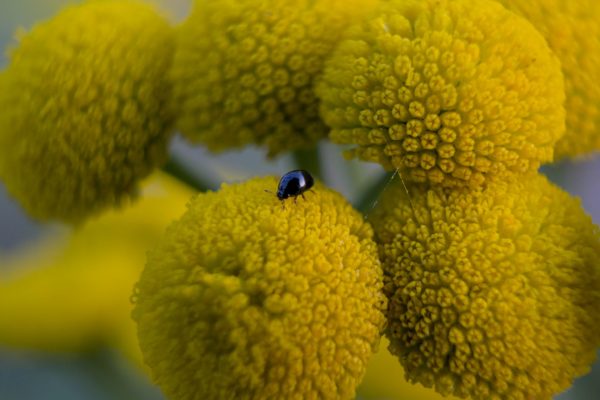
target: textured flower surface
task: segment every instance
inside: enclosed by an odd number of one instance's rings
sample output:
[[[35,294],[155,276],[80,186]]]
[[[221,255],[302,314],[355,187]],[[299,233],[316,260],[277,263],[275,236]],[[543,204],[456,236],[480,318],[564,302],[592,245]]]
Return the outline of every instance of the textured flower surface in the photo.
[[[38,25],[29,33],[22,36],[18,47],[10,51],[10,64],[0,77],[0,176],[8,190],[31,216],[41,220],[56,219],[75,223],[110,206],[118,205],[136,193],[137,182],[165,159],[172,117],[168,107],[170,88],[165,78],[174,50],[173,34],[169,25],[148,6],[132,2],[105,1],[88,3],[68,8],[52,19]]]
[[[314,189],[299,201],[287,200],[284,209],[275,195],[263,192],[277,187],[276,178],[258,178],[239,185],[223,186],[218,192],[199,195],[191,201],[185,214],[170,226],[161,245],[151,253],[136,289],[136,305],[133,316],[137,322],[141,349],[157,383],[170,399],[351,399],[364,373],[367,362],[378,343],[385,319],[386,300],[382,292],[382,274],[371,229],[341,196],[317,183]]]
[[[438,392],[476,399],[546,399],[570,386],[574,378],[587,372],[600,342],[600,236],[597,228],[580,207],[580,203],[538,175],[532,175],[521,181],[494,184],[478,191],[417,187],[410,188],[412,207],[405,199],[403,185],[395,185],[386,192],[372,219],[384,269],[384,290],[389,299],[387,335],[390,339],[390,351],[400,359],[410,380],[434,387]]]
[[[132,207],[108,213],[63,238],[54,237],[37,242],[11,255],[0,257],[0,347],[6,347],[56,352],[80,352],[102,345],[114,346],[138,365],[142,365],[134,324],[130,317],[131,307],[130,301],[131,289],[138,278],[144,264],[147,250],[158,243],[168,223],[182,213],[193,191],[165,175],[156,174],[143,183],[140,199]]]
[[[565,79],[567,133],[558,141],[555,151],[557,158],[577,155],[600,150],[600,3],[596,0],[579,0],[575,1],[555,0],[500,0],[506,7],[522,15],[530,21],[546,38],[551,49],[556,53],[560,60]]]
[[[361,13],[367,11],[376,0],[298,0],[197,0],[191,15],[179,30],[178,48],[173,69],[177,104],[180,109],[179,128],[189,139],[200,142],[217,151],[244,146],[251,143],[266,147],[272,156],[291,149],[310,147],[327,135],[327,129],[318,115],[318,103],[313,90],[313,82],[322,69],[324,59],[329,56],[343,29]]]
[[[399,168],[407,179],[420,182],[428,181],[448,186],[479,186],[490,177],[505,178],[510,174],[536,170],[542,162],[552,160],[554,145],[565,130],[564,87],[559,64],[542,37],[529,23],[495,3],[484,0],[457,0],[393,1],[386,2],[367,21],[352,27],[325,67],[324,78],[317,86],[323,119],[332,128],[331,137],[334,141],[357,145],[349,154],[364,160],[378,162],[388,168]]]

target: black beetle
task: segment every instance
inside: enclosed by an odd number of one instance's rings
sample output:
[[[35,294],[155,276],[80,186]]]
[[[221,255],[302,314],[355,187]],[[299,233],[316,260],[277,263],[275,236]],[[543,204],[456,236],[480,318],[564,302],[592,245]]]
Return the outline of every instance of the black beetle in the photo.
[[[314,184],[314,180],[310,173],[304,170],[293,170],[283,175],[280,180],[278,186],[277,194],[278,199],[282,201],[292,196],[296,202],[297,196],[302,196],[304,199],[304,192],[308,191]]]

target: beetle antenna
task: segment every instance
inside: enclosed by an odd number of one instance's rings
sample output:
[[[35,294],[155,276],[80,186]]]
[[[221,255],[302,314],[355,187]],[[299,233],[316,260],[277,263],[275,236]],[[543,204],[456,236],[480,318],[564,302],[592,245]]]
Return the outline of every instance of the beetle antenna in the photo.
[[[371,206],[369,212],[365,215],[365,219],[369,219],[368,218],[371,212],[379,202],[379,198],[385,191],[396,175],[398,175],[403,187],[407,197],[413,215],[415,215],[415,211],[413,203],[407,186],[404,180],[400,171],[400,168],[395,168],[394,172],[385,185]],[[382,132],[387,145],[390,145],[388,138],[387,132]]]

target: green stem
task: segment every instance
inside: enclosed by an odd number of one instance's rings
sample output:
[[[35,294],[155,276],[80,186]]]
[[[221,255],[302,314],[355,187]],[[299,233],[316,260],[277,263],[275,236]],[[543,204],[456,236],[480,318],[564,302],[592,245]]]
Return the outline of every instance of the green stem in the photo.
[[[323,172],[321,167],[319,146],[315,146],[313,149],[305,150],[297,150],[292,153],[293,157],[298,168],[308,171],[314,177],[322,180],[323,176],[322,174]]]
[[[365,215],[368,216],[374,206],[376,202],[387,186],[390,182],[393,175],[393,173],[386,173],[376,180],[368,187],[364,190],[362,196],[357,200],[355,204],[355,208]]]
[[[190,171],[188,167],[180,160],[176,158],[172,158],[163,166],[162,170],[166,173],[200,192],[208,191],[209,190],[214,189],[214,185],[211,184],[201,179]]]

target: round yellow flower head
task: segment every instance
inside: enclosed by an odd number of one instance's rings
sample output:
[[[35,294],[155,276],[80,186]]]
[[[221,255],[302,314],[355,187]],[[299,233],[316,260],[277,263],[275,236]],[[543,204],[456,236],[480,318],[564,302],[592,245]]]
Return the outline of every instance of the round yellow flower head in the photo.
[[[177,104],[180,108],[179,128],[189,139],[203,143],[211,150],[218,151],[254,144],[266,147],[270,156],[293,149],[310,147],[327,135],[327,129],[318,115],[318,103],[313,90],[313,82],[322,69],[324,59],[329,55],[345,27],[361,13],[369,9],[374,0],[198,0],[190,17],[180,28],[178,47],[173,70]]]
[[[420,185],[410,188],[411,207],[405,196],[402,185],[395,185],[385,193],[372,218],[384,270],[384,290],[389,300],[387,336],[390,340],[390,351],[398,357],[411,381],[434,387],[439,393],[484,400],[515,399],[547,399],[568,387],[574,378],[588,372],[600,341],[600,236],[597,228],[580,207],[580,203],[539,175],[532,174],[525,179],[493,184],[482,190],[462,190]]]
[[[557,0],[500,0],[506,7],[527,18],[546,39],[550,47],[560,60],[565,79],[566,101],[566,134],[557,143],[555,153],[557,158],[577,155],[600,150],[600,3],[596,0],[579,0],[575,1]]]
[[[536,170],[542,162],[552,160],[554,145],[565,129],[564,90],[559,63],[539,33],[528,23],[496,3],[485,0],[392,0],[383,4],[382,8],[361,24],[352,27],[324,68],[324,78],[317,86],[323,119],[332,128],[331,137],[334,141],[357,145],[349,154],[364,160],[378,162],[387,168],[398,168],[408,180],[421,182],[428,181],[448,187],[467,186],[476,187],[492,177],[503,179],[510,174]]]
[[[168,108],[170,87],[165,78],[174,50],[174,40],[171,27],[149,6],[133,2],[103,1],[69,7],[49,21],[39,24],[20,38],[19,46],[10,52],[10,65],[0,76],[0,175],[9,191],[32,217],[42,220],[55,219],[75,223],[108,207],[118,205],[137,192],[137,182],[165,159],[168,141],[173,118]]]
[[[151,253],[136,289],[136,305],[133,316],[137,322],[141,349],[157,383],[170,399],[352,399],[383,328],[386,300],[382,290],[382,274],[370,226],[341,196],[319,184],[296,203],[289,198],[283,206],[274,194],[265,193],[265,189],[274,190],[278,184],[275,178],[259,178],[237,185],[224,185],[219,192],[197,195],[188,206],[188,211],[168,229],[161,245]]]

